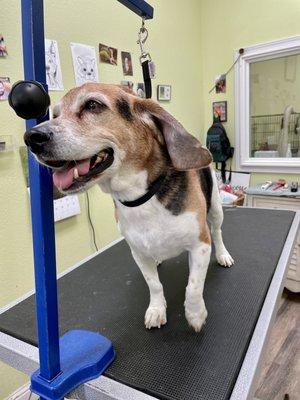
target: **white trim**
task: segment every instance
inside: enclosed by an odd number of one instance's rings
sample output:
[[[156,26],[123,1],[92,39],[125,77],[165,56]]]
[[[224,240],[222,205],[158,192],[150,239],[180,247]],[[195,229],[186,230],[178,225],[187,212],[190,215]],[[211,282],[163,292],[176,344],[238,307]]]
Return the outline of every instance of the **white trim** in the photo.
[[[300,54],[300,36],[296,36],[256,45],[244,48],[244,52],[240,57],[235,66],[235,120],[236,142],[236,166],[238,170],[252,172],[271,172],[300,173],[300,157],[291,159],[285,158],[258,158],[250,157],[249,141],[249,136],[250,106],[249,101],[250,97],[249,74],[249,67],[251,62],[261,61],[296,54]],[[239,52],[235,51],[235,60],[239,57]]]
[[[57,276],[57,280],[80,266],[108,249],[113,246],[125,239],[122,235],[121,237],[111,242],[102,248],[98,251],[88,256],[72,266],[66,269]],[[17,299],[0,308],[0,314],[4,313],[5,312],[9,309],[13,307],[26,299],[35,293],[35,290],[30,290],[30,291],[23,295]]]

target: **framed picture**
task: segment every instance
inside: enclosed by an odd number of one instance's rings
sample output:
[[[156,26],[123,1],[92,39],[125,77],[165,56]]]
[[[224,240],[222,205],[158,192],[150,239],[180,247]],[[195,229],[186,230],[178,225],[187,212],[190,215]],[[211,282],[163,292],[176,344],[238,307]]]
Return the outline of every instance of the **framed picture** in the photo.
[[[101,62],[113,65],[117,65],[118,55],[118,51],[116,48],[108,46],[104,44],[99,43],[99,57]]]
[[[138,96],[142,98],[146,98],[145,88],[145,84],[143,83],[137,83],[137,89],[136,91]]]
[[[8,55],[7,50],[7,49],[3,35],[0,32],[0,57],[4,57]]]
[[[215,85],[216,93],[226,93],[226,74],[224,74],[217,76],[215,79]]]
[[[128,52],[123,52],[122,50],[121,55],[122,63],[123,75],[126,76],[133,76],[133,71],[131,54]]]
[[[9,93],[11,89],[10,77],[0,77],[0,101],[9,99],[8,98]]]
[[[217,102],[213,102],[213,121],[216,122],[227,122],[227,101],[221,101]]]
[[[171,86],[169,85],[158,85],[157,88],[157,100],[160,101],[170,101],[171,99]]]

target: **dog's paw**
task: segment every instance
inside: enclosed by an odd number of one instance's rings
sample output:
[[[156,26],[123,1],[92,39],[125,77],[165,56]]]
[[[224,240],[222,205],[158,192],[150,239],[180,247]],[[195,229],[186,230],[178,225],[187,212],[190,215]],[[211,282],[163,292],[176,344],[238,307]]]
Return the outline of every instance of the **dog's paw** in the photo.
[[[200,332],[200,331],[205,323],[206,319],[208,314],[206,309],[205,306],[199,309],[199,311],[195,312],[190,312],[187,308],[185,311],[185,315],[189,325],[196,331],[194,332]]]
[[[229,253],[229,252],[226,251],[221,254],[217,255],[216,256],[217,260],[219,264],[225,267],[230,267],[234,264],[234,260]]]
[[[158,307],[155,307],[149,306],[145,314],[145,325],[147,329],[155,328],[155,327],[159,328],[167,322],[166,311],[166,307],[162,306]]]

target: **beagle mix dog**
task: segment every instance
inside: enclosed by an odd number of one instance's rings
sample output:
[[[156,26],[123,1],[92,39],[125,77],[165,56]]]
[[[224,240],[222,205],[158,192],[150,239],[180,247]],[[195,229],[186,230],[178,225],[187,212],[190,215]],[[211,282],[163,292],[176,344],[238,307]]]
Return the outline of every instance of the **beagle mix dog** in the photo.
[[[189,252],[189,276],[185,299],[185,315],[189,324],[196,332],[200,331],[207,317],[207,312],[203,298],[203,289],[211,252],[211,235],[214,243],[218,262],[227,268],[233,264],[233,260],[223,243],[221,229],[223,214],[215,176],[211,164],[212,158],[208,150],[165,110],[152,100],[139,98],[133,93],[115,85],[87,83],[68,92],[54,110],[53,119],[42,123],[25,133],[25,141],[39,162],[53,169],[53,181],[62,193],[67,194],[83,191],[97,183],[103,191],[110,194],[114,200],[119,228],[129,245],[133,256],[148,285],[150,293],[150,303],[145,315],[145,326],[149,328],[160,327],[166,323],[166,302],[162,285],[159,279],[157,267],[163,260],[176,256],[185,251]],[[211,233],[207,221],[211,224]]]

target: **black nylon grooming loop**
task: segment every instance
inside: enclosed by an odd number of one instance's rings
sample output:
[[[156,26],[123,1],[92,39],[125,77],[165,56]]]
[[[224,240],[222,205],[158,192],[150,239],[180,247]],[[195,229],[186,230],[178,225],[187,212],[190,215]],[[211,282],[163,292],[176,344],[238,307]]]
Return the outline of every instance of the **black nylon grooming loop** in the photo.
[[[139,43],[141,52],[140,61],[142,67],[143,77],[145,88],[145,94],[146,98],[151,98],[152,96],[152,84],[151,79],[154,78],[154,74],[151,68],[150,67],[150,63],[152,63],[150,53],[145,50],[144,45],[148,37],[148,31],[145,27],[145,18],[143,18],[142,21],[142,25],[139,31],[137,45]]]
[[[143,78],[145,87],[145,92],[146,98],[151,98],[152,96],[152,84],[150,75],[149,70],[149,60],[144,60],[146,61],[143,61],[141,65],[142,65]]]

